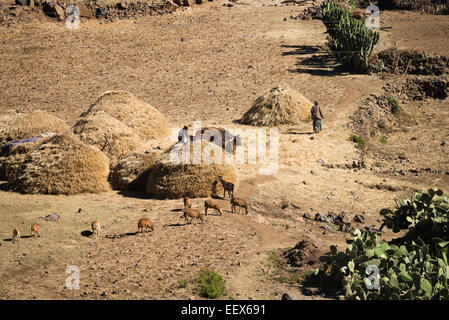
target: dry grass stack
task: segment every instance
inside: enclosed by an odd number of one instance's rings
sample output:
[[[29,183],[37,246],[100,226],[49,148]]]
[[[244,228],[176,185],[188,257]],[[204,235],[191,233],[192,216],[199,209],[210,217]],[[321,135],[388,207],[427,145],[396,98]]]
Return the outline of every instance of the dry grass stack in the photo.
[[[177,163],[172,161],[171,155],[172,151],[177,150],[172,148],[164,152],[158,156],[149,176],[146,183],[146,190],[149,196],[158,199],[178,199],[187,196],[192,198],[199,197],[210,197],[215,184],[218,195],[223,192],[220,183],[216,183],[219,176],[223,176],[224,180],[234,183],[237,187],[237,175],[234,164],[224,164],[224,153],[223,149],[207,141],[202,140],[197,142],[201,146],[199,150],[203,150],[203,154],[210,154],[218,160],[221,156],[222,161],[220,165],[216,162],[209,164],[204,163],[204,158],[201,159],[201,155],[194,153],[193,146],[194,143],[188,143],[186,148],[190,148],[190,156],[185,158],[187,160]],[[200,164],[195,164],[195,160],[203,160]],[[181,157],[181,150],[178,150],[177,154]],[[211,152],[204,152],[205,148]],[[175,148],[181,144],[176,144]]]
[[[82,193],[98,193],[110,190],[110,188],[107,180],[109,172],[109,161],[105,155],[97,149],[87,145],[70,133],[66,133],[61,135],[56,135],[44,141],[33,150],[27,153],[25,160],[20,166],[16,176],[9,183],[12,189],[24,193],[65,194],[67,195]]]
[[[15,112],[0,116],[0,147],[9,142],[27,138],[31,138],[43,133],[52,132],[59,134],[68,130],[69,126],[61,119],[46,112],[36,110],[38,111],[28,111],[24,113]]]
[[[17,146],[11,146],[1,154],[0,158],[0,180],[9,180],[17,174],[18,170],[25,159],[27,154],[46,139],[42,138],[37,141],[33,142],[24,143]]]
[[[142,147],[143,144],[139,136],[131,129],[123,123],[107,114],[100,114],[79,119],[73,128],[73,132],[85,143],[96,147],[105,153],[114,164],[119,159]]]
[[[269,93],[258,98],[256,100],[251,108],[243,116],[240,123],[256,126],[276,126],[285,124],[296,125],[311,120],[311,116],[310,112],[313,104],[301,94],[288,88],[284,89],[279,87],[271,89]]]
[[[110,173],[110,182],[113,188],[117,190],[129,190],[144,189],[146,180],[156,160],[156,157],[162,152],[158,151],[155,151],[151,153],[133,153],[120,160]]]
[[[136,132],[143,141],[161,138],[168,136],[170,133],[168,123],[163,115],[154,107],[138,99],[133,95],[125,91],[108,91],[101,96],[90,108],[80,116],[83,117],[105,113],[117,119]]]

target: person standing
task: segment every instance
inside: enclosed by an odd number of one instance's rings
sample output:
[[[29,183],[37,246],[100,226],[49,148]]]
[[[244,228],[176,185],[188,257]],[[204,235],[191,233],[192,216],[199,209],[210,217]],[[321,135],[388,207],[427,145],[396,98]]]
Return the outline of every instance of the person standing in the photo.
[[[320,107],[318,101],[316,101],[315,100],[314,105],[311,110],[311,114],[313,122],[313,129],[315,133],[318,133],[322,131],[322,119],[324,118]]]

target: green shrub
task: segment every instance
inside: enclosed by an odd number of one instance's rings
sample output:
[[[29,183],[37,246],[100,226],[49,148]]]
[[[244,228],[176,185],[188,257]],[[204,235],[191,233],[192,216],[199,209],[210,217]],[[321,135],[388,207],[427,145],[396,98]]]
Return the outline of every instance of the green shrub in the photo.
[[[426,300],[449,300],[449,265],[447,257],[448,239],[449,198],[443,196],[443,191],[430,189],[427,193],[420,194],[397,205],[397,210],[382,209],[380,214],[384,217],[385,225],[397,232],[403,229],[408,229],[406,236],[393,240],[389,243],[385,241],[378,241],[376,235],[372,232],[355,230],[354,235],[354,240],[345,250],[339,252],[336,246],[330,246],[330,253],[319,258],[324,264],[321,269],[312,270],[304,283],[314,283],[323,288],[333,288],[342,292],[347,299],[370,300],[388,299],[393,300],[409,299]]]
[[[387,137],[386,136],[382,136],[380,140],[381,143],[383,144],[387,144]]]
[[[328,32],[332,39],[331,48],[336,54],[339,59],[345,64],[358,72],[366,72],[368,68],[370,57],[374,47],[379,42],[379,33],[367,28],[363,22],[355,19],[347,9],[343,8],[331,0],[323,3],[322,7],[323,11],[322,20],[326,27]]]
[[[179,280],[178,281],[178,288],[186,288],[188,285],[188,280],[186,279],[181,279]]]
[[[199,273],[195,280],[197,285],[196,290],[199,294],[199,295],[203,297],[215,299],[220,297],[226,294],[225,281],[221,275],[212,270],[202,269]]]
[[[389,97],[388,96],[387,100],[391,107],[391,111],[393,114],[397,114],[399,111],[399,105],[398,101],[395,98]]]
[[[363,138],[353,134],[351,134],[350,137],[350,141],[357,143],[361,150],[364,150],[366,143],[364,139]]]

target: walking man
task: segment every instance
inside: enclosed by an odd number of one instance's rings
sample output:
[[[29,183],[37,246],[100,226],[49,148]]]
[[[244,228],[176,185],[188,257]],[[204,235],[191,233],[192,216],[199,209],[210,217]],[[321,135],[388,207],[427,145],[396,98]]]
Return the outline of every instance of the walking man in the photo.
[[[315,100],[314,105],[311,110],[311,114],[313,122],[313,129],[315,133],[318,133],[322,131],[322,119],[324,118],[320,107],[318,101],[316,101]]]

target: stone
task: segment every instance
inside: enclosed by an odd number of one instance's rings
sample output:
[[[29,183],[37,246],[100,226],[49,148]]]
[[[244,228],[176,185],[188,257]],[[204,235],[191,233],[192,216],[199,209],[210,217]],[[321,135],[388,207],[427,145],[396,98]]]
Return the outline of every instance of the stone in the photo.
[[[188,6],[186,7],[193,6],[194,2],[194,0],[183,0],[183,6]]]
[[[288,292],[283,294],[281,300],[299,300],[299,296],[295,293],[291,292]]]
[[[121,0],[121,2],[117,4],[118,8],[122,10],[126,10],[128,7],[128,2],[125,0]]]
[[[15,4],[18,5],[23,5],[21,6],[27,5],[27,0],[15,0]]]
[[[42,5],[43,12],[48,16],[55,18],[56,18],[61,21],[63,21],[65,17],[65,15],[64,11],[61,6],[60,7],[57,3],[51,2],[44,2]]]
[[[176,11],[179,7],[178,5],[173,2],[169,0],[167,2],[166,0],[165,7],[170,11]]]
[[[86,6],[85,4],[81,3],[77,5],[80,15],[80,17],[89,18],[93,17],[94,15],[94,11]]]
[[[267,220],[260,214],[257,214],[251,218],[252,221],[260,224],[268,224]]]

